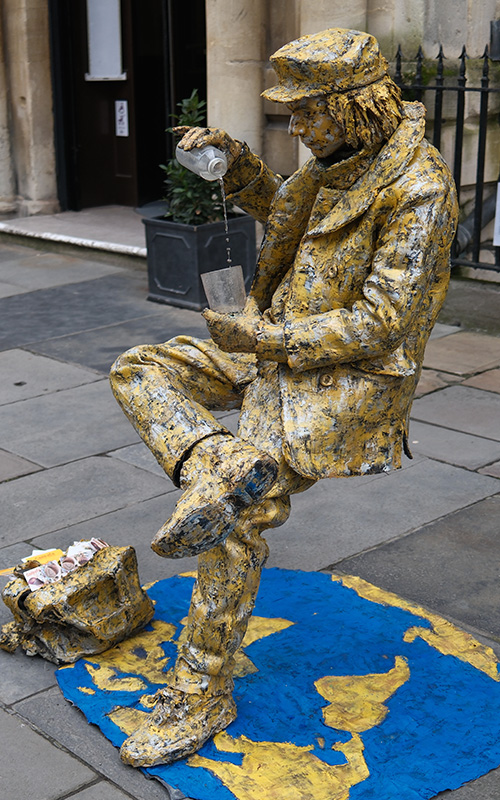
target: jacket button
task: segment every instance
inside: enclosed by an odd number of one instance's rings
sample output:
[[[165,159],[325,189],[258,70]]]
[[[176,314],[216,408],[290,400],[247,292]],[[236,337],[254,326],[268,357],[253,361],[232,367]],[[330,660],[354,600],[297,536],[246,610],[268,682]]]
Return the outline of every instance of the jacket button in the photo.
[[[327,387],[332,386],[334,382],[334,378],[332,374],[328,373],[323,373],[320,377],[319,382],[322,387]]]
[[[327,276],[330,278],[334,278],[337,276],[338,272],[338,267],[334,265],[333,265],[328,268]]]

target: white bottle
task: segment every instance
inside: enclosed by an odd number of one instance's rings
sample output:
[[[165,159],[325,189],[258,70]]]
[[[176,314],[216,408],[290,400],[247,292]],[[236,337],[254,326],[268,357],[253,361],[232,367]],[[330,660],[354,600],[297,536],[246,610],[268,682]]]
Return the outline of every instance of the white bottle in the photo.
[[[177,144],[175,155],[178,162],[183,166],[208,181],[212,181],[217,180],[223,177],[227,170],[227,160],[225,154],[218,149],[210,145],[200,148],[194,148],[190,150],[181,149]]]

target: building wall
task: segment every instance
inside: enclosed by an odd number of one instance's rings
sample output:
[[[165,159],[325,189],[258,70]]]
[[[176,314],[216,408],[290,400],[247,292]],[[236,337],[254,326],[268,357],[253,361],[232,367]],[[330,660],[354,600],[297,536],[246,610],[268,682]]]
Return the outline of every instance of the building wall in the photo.
[[[399,42],[406,56],[411,56],[422,42],[426,57],[435,57],[441,42],[448,57],[456,59],[464,43],[471,57],[480,57],[489,38],[489,21],[500,17],[500,0],[395,0],[229,0],[206,0],[207,24],[207,59],[209,123],[225,128],[237,138],[245,140],[279,172],[289,175],[308,153],[287,134],[287,108],[261,100],[259,92],[276,81],[268,62],[269,55],[287,41],[329,27],[350,27],[369,31],[377,37],[387,58],[393,60]],[[54,137],[47,0],[3,0],[0,9],[0,215],[52,213],[58,209],[55,169]],[[492,173],[498,166],[493,153],[490,159]],[[475,110],[471,107],[470,117],[473,128]]]
[[[284,43],[305,34],[312,33],[331,27],[347,27],[368,31],[377,38],[387,59],[393,62],[399,43],[406,58],[412,58],[421,44],[427,58],[435,58],[442,43],[446,57],[456,59],[465,43],[470,58],[481,57],[490,35],[490,21],[500,17],[500,0],[412,0],[281,0],[207,0],[208,60],[209,123],[225,128],[237,138],[244,140],[277,171],[287,176],[308,156],[308,150],[287,135],[288,110],[279,104],[261,100],[256,104],[255,94],[277,81],[268,61],[269,56]],[[474,130],[475,110],[470,108],[470,129]],[[491,171],[498,170],[498,164],[491,163]]]

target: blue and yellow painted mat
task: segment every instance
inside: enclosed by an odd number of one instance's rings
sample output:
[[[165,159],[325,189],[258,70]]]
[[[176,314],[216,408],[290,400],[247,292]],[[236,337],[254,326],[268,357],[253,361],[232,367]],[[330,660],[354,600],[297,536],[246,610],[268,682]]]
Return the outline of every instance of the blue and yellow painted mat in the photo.
[[[239,712],[237,720],[193,757],[174,765],[150,768],[147,772],[197,800],[399,800],[421,800],[480,776],[500,764],[500,687],[497,661],[492,650],[438,616],[356,578],[271,569],[264,572],[255,612],[238,658],[235,696]],[[134,730],[147,708],[147,698],[163,684],[163,671],[173,665],[182,622],[188,611],[193,576],[181,576],[156,583],[148,591],[156,606],[156,615],[148,629],[104,654],[58,670],[57,677],[63,693],[117,746]]]

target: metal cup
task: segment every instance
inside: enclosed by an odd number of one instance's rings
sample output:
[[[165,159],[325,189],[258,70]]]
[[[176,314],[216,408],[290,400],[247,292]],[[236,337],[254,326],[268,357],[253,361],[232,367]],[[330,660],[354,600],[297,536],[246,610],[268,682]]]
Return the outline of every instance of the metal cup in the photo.
[[[200,275],[210,309],[220,313],[231,313],[241,311],[245,305],[246,301],[246,291],[245,287],[242,267],[237,265],[206,273]]]

